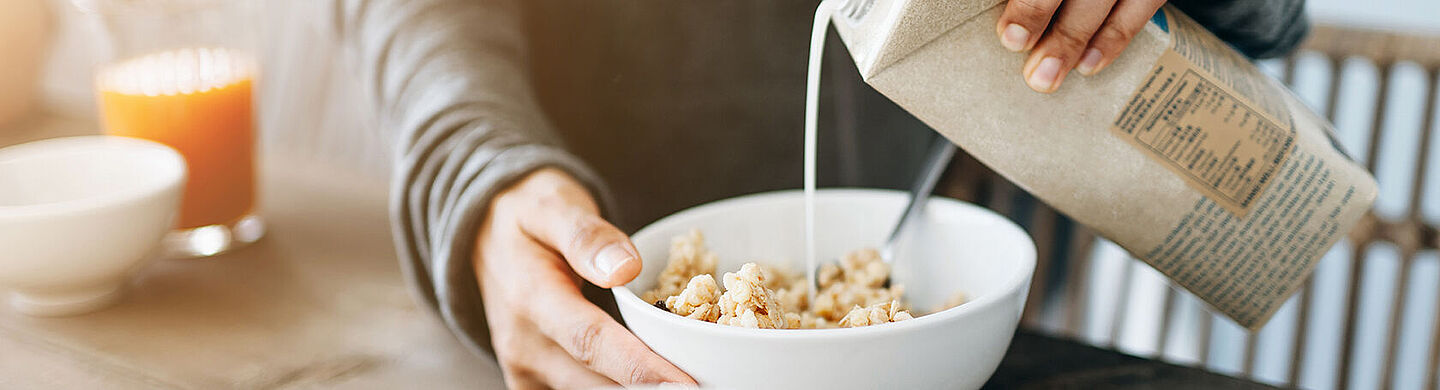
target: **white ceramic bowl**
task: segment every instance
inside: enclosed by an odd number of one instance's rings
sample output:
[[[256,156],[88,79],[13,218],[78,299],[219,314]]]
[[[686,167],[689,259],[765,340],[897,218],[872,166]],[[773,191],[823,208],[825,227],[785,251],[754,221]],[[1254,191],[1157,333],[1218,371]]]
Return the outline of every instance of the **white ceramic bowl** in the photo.
[[[174,150],[161,144],[132,138],[101,136],[86,136],[44,140],[0,149],[0,249],[0,289],[11,289],[10,302],[16,310],[33,315],[65,315],[92,311],[115,301],[132,273],[153,256],[159,243],[173,225],[186,175],[185,160]]]
[[[1006,351],[1022,310],[1034,268],[1035,248],[1027,234],[1005,218],[977,206],[950,199],[933,198],[907,240],[898,249],[892,281],[904,284],[912,308],[935,308],[957,290],[968,294],[970,302],[949,310],[902,322],[857,328],[817,330],[746,329],[691,320],[658,309],[635,295],[651,288],[665,264],[671,238],[696,227],[704,232],[708,247],[720,256],[718,272],[735,271],[743,262],[788,263],[795,270],[803,270],[803,198],[798,190],[744,196],[703,205],[666,217],[640,230],[633,238],[644,260],[644,269],[633,283],[613,289],[621,314],[631,330],[651,348],[708,387],[751,389],[875,389],[879,388],[946,389],[979,388],[993,372]],[[837,259],[847,250],[881,245],[907,201],[907,194],[893,190],[833,189],[817,193],[817,251],[820,259]]]

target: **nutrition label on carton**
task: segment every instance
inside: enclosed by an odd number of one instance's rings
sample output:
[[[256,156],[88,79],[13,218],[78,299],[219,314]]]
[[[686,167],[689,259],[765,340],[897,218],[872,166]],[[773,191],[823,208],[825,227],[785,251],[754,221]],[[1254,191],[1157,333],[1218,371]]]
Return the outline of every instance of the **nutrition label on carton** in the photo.
[[[1248,68],[1244,66],[1217,66],[1217,62],[1229,65],[1235,58],[1193,58],[1210,51],[1194,50],[1189,46],[1206,44],[1203,39],[1196,39],[1188,34],[1189,25],[1174,22],[1175,46],[1163,54],[1148,77],[1113,123],[1112,132],[1163,164],[1197,190],[1230,212],[1240,217],[1248,214],[1294,146],[1295,133],[1288,114],[1275,108],[1270,97],[1247,92],[1263,90],[1248,84],[1265,81],[1263,75],[1216,74],[1213,69]]]
[[[1229,315],[1240,324],[1253,329],[1277,309],[1312,269],[1314,257],[1325,250],[1344,226],[1339,218],[1355,199],[1358,187],[1339,175],[1334,163],[1312,153],[1296,151],[1279,170],[1272,190],[1277,194],[1260,200],[1247,218],[1234,216],[1209,199],[1199,199],[1165,237],[1163,243],[1141,254],[1151,264]]]

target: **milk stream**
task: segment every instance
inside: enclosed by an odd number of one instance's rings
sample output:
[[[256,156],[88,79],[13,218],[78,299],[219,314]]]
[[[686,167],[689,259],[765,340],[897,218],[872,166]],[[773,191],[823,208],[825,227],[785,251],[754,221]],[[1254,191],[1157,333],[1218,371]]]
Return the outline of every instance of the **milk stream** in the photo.
[[[817,127],[819,104],[819,93],[821,70],[825,40],[832,14],[837,0],[826,0],[817,7],[811,37],[806,86],[804,134],[804,165],[803,182],[805,261],[809,303],[814,301],[817,293],[815,284],[818,265],[815,247],[815,203],[817,148]]]

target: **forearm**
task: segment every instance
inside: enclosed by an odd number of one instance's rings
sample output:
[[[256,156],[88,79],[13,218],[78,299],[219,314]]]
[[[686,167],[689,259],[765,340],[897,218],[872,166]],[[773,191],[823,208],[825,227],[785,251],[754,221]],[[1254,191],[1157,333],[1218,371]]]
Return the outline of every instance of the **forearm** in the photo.
[[[518,5],[510,0],[334,0],[334,30],[382,128],[390,132],[397,148],[392,177],[391,215],[396,244],[408,279],[460,337],[473,347],[483,347],[488,341],[471,256],[476,229],[491,198],[501,189],[538,167],[558,167],[602,194],[597,178],[581,163],[565,151],[535,102],[526,71]]]

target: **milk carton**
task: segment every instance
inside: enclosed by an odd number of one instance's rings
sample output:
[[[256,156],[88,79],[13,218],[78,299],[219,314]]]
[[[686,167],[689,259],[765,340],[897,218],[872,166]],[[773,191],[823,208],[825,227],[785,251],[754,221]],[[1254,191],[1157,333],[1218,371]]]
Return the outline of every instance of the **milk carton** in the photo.
[[[1246,328],[1259,329],[1312,272],[1316,261],[1362,217],[1377,195],[1373,177],[1336,147],[1329,123],[1305,107],[1295,96],[1182,13],[1168,6],[1158,13],[1115,62],[1094,77],[1069,77],[1058,92],[1046,95],[1031,91],[1018,75],[1026,55],[1006,51],[993,32],[1005,4],[999,0],[835,0],[833,22],[866,82],[1018,186],[1128,250]]]

